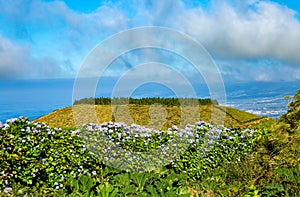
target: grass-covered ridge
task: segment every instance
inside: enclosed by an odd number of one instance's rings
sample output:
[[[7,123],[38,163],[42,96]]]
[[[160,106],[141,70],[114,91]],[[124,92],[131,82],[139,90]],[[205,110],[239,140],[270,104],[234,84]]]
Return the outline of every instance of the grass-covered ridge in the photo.
[[[242,127],[246,125],[250,125],[255,121],[261,120],[262,121],[267,119],[267,118],[256,115],[232,108],[218,105],[217,101],[213,101],[209,99],[195,99],[153,98],[130,99],[126,98],[115,98],[112,100],[108,98],[100,98],[96,99],[90,98],[76,101],[74,106],[60,109],[39,118],[35,121],[40,122],[44,122],[53,127],[74,128],[75,126],[73,113],[77,113],[75,115],[80,117],[80,124],[87,124],[91,122],[93,114],[88,114],[87,111],[96,111],[97,120],[94,123],[99,123],[111,121],[125,122],[127,124],[137,123],[137,124],[160,129],[166,129],[174,125],[179,127],[182,120],[184,120],[183,127],[186,124],[201,120],[215,124],[223,124],[226,126],[237,126]],[[189,112],[195,111],[198,117],[190,116]],[[223,116],[226,119],[222,120]]]

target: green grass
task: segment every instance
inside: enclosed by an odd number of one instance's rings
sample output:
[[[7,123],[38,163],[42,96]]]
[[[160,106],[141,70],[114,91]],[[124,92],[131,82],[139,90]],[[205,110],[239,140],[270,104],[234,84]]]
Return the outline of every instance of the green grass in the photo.
[[[223,124],[226,126],[234,127],[238,126],[241,127],[267,120],[267,118],[256,115],[232,108],[212,105],[202,105],[198,107],[186,107],[183,109],[177,106],[169,107],[142,105],[129,105],[129,107],[125,105],[114,106],[114,111],[110,105],[94,105],[96,106],[82,104],[56,110],[51,113],[36,119],[37,122],[44,122],[53,127],[70,128],[75,128],[73,110],[76,117],[80,117],[78,125],[87,124],[93,122],[99,123],[111,121],[124,122],[127,124],[135,123],[141,125],[153,128],[166,129],[174,125],[183,127],[188,123],[192,124],[200,120],[217,124]],[[97,120],[92,112],[96,112]],[[214,115],[212,118],[212,109]],[[226,120],[222,120],[224,116]],[[113,116],[113,110],[114,112],[114,119]]]
[[[241,124],[243,124],[251,122],[265,118],[266,117],[263,117],[249,113],[248,113],[244,111],[229,107],[215,106],[221,110],[223,110],[229,116],[233,119],[240,123]]]

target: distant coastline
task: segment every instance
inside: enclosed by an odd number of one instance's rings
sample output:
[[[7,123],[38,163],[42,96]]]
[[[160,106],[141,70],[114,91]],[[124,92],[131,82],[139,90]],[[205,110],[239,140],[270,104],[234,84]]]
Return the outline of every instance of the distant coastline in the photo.
[[[44,80],[0,80],[0,90],[1,94],[0,101],[0,121],[5,122],[7,119],[22,116],[28,116],[31,121],[41,116],[49,113],[55,110],[73,105],[72,95],[74,79],[46,79]],[[286,112],[288,101],[284,97],[288,95],[293,96],[300,87],[300,81],[294,82],[260,82],[238,83],[225,83],[226,93],[226,103],[219,103],[221,104],[259,115],[277,118]],[[145,86],[134,92],[134,97],[154,97],[158,96],[167,98],[174,96],[164,88]],[[110,97],[114,80],[107,78],[101,83],[96,92],[96,97]],[[195,84],[195,90],[199,98],[209,98],[210,95],[205,84]],[[108,83],[112,80],[112,84]]]

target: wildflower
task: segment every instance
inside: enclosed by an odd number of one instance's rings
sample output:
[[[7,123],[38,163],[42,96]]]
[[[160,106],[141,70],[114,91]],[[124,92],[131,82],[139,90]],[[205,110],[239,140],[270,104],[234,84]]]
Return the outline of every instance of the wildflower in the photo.
[[[174,130],[178,130],[177,126],[175,125],[173,125],[172,128]]]
[[[12,123],[13,123],[19,119],[16,118],[10,118],[12,119],[7,119],[6,122],[7,124]]]
[[[92,172],[92,175],[96,175],[96,171],[94,169]]]
[[[234,139],[234,137],[228,136],[229,141],[230,140]]]
[[[4,194],[5,192],[6,194],[12,191],[12,188],[8,187],[7,186],[4,190]]]
[[[76,134],[80,132],[80,130],[78,129],[74,131],[71,131],[71,134]]]
[[[122,136],[122,134],[121,133],[117,133],[117,134],[118,137],[116,137],[120,139]]]
[[[194,136],[192,132],[188,132],[187,135],[188,133],[188,137],[193,137]]]
[[[5,123],[7,124],[4,124],[2,128],[4,128],[4,130],[9,128],[10,127],[9,124]]]
[[[205,122],[204,121],[200,121],[195,124],[198,126],[200,126],[205,124]]]

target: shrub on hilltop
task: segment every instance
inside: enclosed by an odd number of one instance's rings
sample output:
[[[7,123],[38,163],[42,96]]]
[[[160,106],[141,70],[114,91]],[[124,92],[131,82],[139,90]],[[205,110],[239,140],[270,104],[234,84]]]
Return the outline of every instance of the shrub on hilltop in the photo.
[[[283,127],[285,131],[290,132],[288,133],[299,132],[300,128],[300,91],[299,89],[297,93],[294,97],[292,102],[288,104],[289,109],[287,113],[281,116],[279,120],[279,123],[283,124],[285,127]]]

